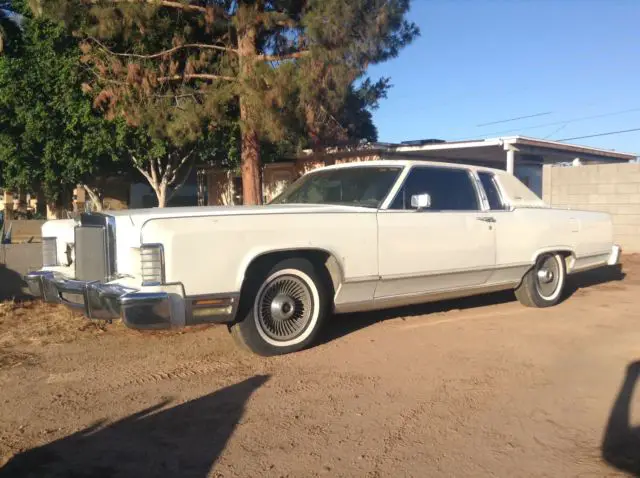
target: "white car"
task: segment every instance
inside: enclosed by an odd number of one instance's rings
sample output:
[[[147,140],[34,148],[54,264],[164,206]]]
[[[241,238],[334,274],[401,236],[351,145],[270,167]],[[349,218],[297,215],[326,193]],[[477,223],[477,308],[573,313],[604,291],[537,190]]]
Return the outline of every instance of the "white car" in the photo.
[[[621,250],[612,240],[612,223],[609,214],[550,208],[515,177],[503,171],[466,165],[397,160],[383,160],[326,167],[307,173],[268,205],[253,207],[197,207],[133,210],[83,215],[77,220],[54,220],[43,224],[43,269],[25,277],[34,293],[49,302],[61,303],[79,309],[92,319],[122,319],[130,328],[145,329],[180,327],[205,323],[225,323],[239,343],[264,356],[298,351],[312,343],[329,314],[373,310],[514,288],[517,297],[525,306],[546,307],[559,303],[567,274],[618,262]]]

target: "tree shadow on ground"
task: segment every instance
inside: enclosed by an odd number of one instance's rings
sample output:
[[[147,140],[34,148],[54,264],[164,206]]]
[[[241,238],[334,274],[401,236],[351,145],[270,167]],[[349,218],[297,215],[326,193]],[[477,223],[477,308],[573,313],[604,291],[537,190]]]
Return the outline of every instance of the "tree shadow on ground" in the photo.
[[[152,477],[168,476],[175,477],[206,477],[220,455],[244,412],[246,403],[254,392],[268,380],[269,376],[256,376],[210,394],[174,407],[161,410],[170,401],[165,401],[121,420],[103,427],[103,422],[97,423],[81,431],[43,446],[26,451],[12,458],[0,471],[0,478],[31,477]]]
[[[332,318],[324,332],[322,342],[326,343],[383,321],[397,318],[418,316],[454,310],[461,310],[501,304],[516,301],[513,291],[502,291],[493,293],[415,305],[376,311],[338,315]],[[603,267],[589,271],[572,274],[567,277],[567,283],[565,291],[565,300],[581,289],[587,288],[609,282],[622,280],[625,276],[620,265]]]
[[[608,421],[604,435],[601,450],[603,459],[610,465],[619,470],[640,477],[640,426],[631,427],[631,405],[635,387],[640,375],[640,360],[628,365],[625,376],[613,405]]]

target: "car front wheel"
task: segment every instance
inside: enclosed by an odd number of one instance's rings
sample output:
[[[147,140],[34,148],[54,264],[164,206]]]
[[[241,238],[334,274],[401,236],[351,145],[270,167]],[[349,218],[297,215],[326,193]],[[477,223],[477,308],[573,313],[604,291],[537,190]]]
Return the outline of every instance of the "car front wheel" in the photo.
[[[524,305],[531,307],[547,307],[555,305],[561,300],[562,293],[566,279],[566,269],[564,257],[557,253],[547,253],[538,257],[533,268],[528,271],[520,285],[515,291],[516,298]]]
[[[285,354],[304,349],[314,341],[329,312],[327,281],[322,269],[318,270],[310,261],[302,258],[289,258],[281,261],[253,280],[253,284],[248,287],[240,309],[241,320],[230,326],[230,330],[236,342],[253,352],[265,356]]]

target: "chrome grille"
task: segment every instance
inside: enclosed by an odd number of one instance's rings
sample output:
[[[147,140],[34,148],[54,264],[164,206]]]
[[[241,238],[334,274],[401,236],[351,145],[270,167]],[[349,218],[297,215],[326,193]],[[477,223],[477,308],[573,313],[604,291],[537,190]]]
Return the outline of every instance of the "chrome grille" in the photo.
[[[42,255],[43,267],[50,267],[58,265],[57,252],[57,241],[55,237],[43,237],[42,240]]]
[[[75,275],[77,280],[98,281],[109,281],[116,275],[116,255],[115,222],[113,217],[97,213],[86,213],[81,215],[80,225],[75,228]]]
[[[95,226],[87,227],[80,226],[75,228],[75,277],[77,280],[96,281],[102,281],[106,280],[108,276],[107,259],[107,253],[105,237],[105,227],[99,227]]]

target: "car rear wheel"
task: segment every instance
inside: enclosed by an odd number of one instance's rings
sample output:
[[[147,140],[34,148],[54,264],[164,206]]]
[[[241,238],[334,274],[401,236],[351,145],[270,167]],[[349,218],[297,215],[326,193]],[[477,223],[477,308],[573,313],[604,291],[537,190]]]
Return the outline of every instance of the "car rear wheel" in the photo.
[[[318,270],[310,261],[300,258],[292,258],[280,261],[265,273],[259,274],[245,290],[241,299],[240,316],[241,320],[230,326],[231,334],[240,345],[259,355],[268,356],[290,353],[304,349],[314,341],[329,312],[327,281],[323,269]]]
[[[516,298],[524,305],[531,307],[547,307],[555,305],[560,302],[566,279],[566,269],[564,257],[560,254],[556,253],[547,253],[538,257],[533,268],[528,271],[520,285],[515,291]]]

